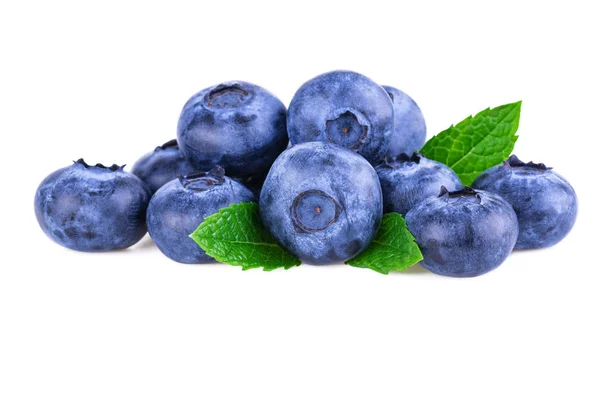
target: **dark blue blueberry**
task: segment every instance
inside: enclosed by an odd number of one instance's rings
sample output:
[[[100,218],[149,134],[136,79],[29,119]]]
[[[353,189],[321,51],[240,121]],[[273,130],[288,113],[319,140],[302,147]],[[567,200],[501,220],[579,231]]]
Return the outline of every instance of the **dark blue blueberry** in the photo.
[[[382,214],[382,198],[380,186],[375,170],[365,159],[348,150],[336,145],[319,142],[311,142],[294,146],[279,157],[273,165],[265,181],[260,198],[260,213],[263,223],[278,243],[305,263],[318,265],[343,262],[355,256],[367,247],[374,237],[380,225]]]
[[[180,150],[176,140],[174,139],[160,146],[156,147],[154,151],[143,156],[133,165],[131,172],[137,176],[145,182],[153,193],[157,191],[161,186],[174,179],[179,175],[185,175],[194,171],[194,169],[184,156]]]
[[[460,180],[453,170],[441,163],[428,159],[422,155],[415,153],[411,156],[403,153],[395,157],[386,157],[382,163],[376,167],[382,189],[384,204],[384,213],[395,212],[404,215],[419,202],[429,197],[438,195],[441,186],[445,186],[448,190],[453,191],[460,189],[462,185]]]
[[[287,125],[291,143],[295,144],[314,141],[328,142],[340,145],[356,152],[364,157],[372,163],[377,163],[383,158],[388,150],[394,127],[394,109],[389,96],[382,87],[363,75],[349,71],[333,71],[318,76],[303,84],[296,93],[289,106]]]
[[[510,204],[496,194],[465,187],[459,191],[449,192],[443,187],[439,196],[431,197],[419,203],[407,213],[406,220],[409,229],[414,236],[423,254],[422,265],[433,273],[455,277],[474,277],[488,272],[499,266],[510,254],[516,242],[518,234],[518,223],[516,215]]]
[[[569,233],[575,223],[578,207],[578,202],[574,189],[565,179],[543,164],[524,163],[513,155],[501,165],[493,167],[482,173],[473,183],[473,187],[490,191],[499,194],[512,205],[518,217],[520,230],[515,249],[532,249],[549,247],[559,242]]]
[[[420,150],[425,143],[426,133],[426,124],[422,113],[416,102],[409,96],[403,92],[393,87],[384,85],[383,87],[387,92],[392,100],[394,108],[395,122],[395,126],[387,155],[392,157],[402,153],[411,154]]]
[[[151,194],[146,184],[133,174],[124,171],[122,167],[115,165],[108,167],[98,164],[91,166],[80,159],[70,166],[56,171],[43,180],[37,190],[35,198],[35,211],[37,219],[42,229],[52,240],[65,247],[75,250],[97,252],[123,249],[131,246],[140,240],[146,233],[146,210]]]
[[[179,143],[184,154],[197,170],[209,170],[216,165],[220,165],[227,170],[229,176],[239,177],[266,174],[275,159],[286,147],[288,143],[286,128],[286,108],[280,100],[261,87],[243,81],[232,81],[205,89],[191,97],[183,108],[179,120],[177,132]]]
[[[185,263],[205,263],[214,262],[213,258],[209,256],[189,237],[207,217],[232,204],[255,201],[253,194],[244,186],[225,176],[225,172],[219,165],[208,172],[197,172],[171,181],[159,189],[152,198],[148,207],[147,214],[148,232],[159,249],[168,257],[178,262]]]

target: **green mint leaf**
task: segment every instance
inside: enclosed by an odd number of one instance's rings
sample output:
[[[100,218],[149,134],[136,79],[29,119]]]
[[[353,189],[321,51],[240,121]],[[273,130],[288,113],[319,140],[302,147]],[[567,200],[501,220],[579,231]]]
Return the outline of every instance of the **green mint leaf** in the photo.
[[[423,258],[419,248],[415,241],[413,236],[409,231],[406,223],[403,217],[397,213],[389,213],[384,215],[381,226],[375,238],[369,246],[362,253],[345,263],[355,267],[364,268],[368,268],[383,274],[387,274],[391,271],[402,271],[422,260]]]
[[[238,203],[222,209],[205,219],[190,237],[210,256],[221,262],[237,266],[241,266],[243,270],[262,267],[267,272],[281,267],[287,269],[300,265],[300,261],[276,244],[271,236],[262,225],[256,203]]]
[[[508,158],[512,151],[517,138],[516,132],[518,128],[521,108],[521,101],[504,105],[491,109],[483,110],[474,116],[470,116],[455,126],[454,125],[430,139],[419,152],[428,158],[444,163],[456,172],[464,185],[470,185],[479,174],[491,167],[499,164]]]

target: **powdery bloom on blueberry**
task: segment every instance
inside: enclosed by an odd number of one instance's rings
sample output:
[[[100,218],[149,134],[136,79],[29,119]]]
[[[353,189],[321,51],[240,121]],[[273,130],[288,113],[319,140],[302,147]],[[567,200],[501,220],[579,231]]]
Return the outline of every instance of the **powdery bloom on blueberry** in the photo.
[[[564,178],[543,164],[525,163],[513,155],[502,164],[491,168],[483,172],[473,183],[473,187],[490,191],[499,194],[513,206],[519,221],[519,235],[515,249],[532,249],[549,247],[561,241],[571,230],[575,222],[578,209],[577,197],[573,188]]]
[[[148,206],[147,215],[148,232],[161,252],[171,259],[183,263],[205,263],[214,262],[213,258],[209,256],[189,237],[207,217],[232,204],[255,201],[255,197],[250,190],[239,183],[225,176],[225,172],[219,165],[208,172],[199,172],[178,177],[160,188],[153,196]]]
[[[382,214],[382,196],[377,176],[371,165],[363,158],[351,151],[336,145],[320,142],[311,142],[297,145],[286,151],[276,160],[265,181],[260,198],[260,214],[264,225],[280,245],[305,263],[318,265],[343,262],[355,256],[366,248],[375,236],[381,222]]]
[[[70,166],[56,171],[43,180],[39,186],[35,198],[35,211],[38,222],[45,233],[58,244],[74,250],[95,252],[124,249],[138,242],[146,233],[146,209],[151,193],[146,184],[134,175],[123,170],[123,166],[113,165],[108,167],[101,164],[88,165],[82,158]]]

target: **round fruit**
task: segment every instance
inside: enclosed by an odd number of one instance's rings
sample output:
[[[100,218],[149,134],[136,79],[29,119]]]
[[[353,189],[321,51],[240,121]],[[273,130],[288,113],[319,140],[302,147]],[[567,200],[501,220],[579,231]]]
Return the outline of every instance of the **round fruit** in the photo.
[[[518,223],[516,215],[511,206],[497,194],[465,187],[458,191],[449,192],[443,187],[439,196],[429,198],[419,203],[407,213],[406,220],[409,229],[420,248],[423,255],[422,265],[433,273],[455,277],[474,277],[488,272],[499,266],[510,254],[516,242],[518,234]]]
[[[133,166],[131,172],[137,176],[145,182],[153,193],[157,191],[161,186],[174,179],[179,175],[185,175],[194,171],[194,169],[184,156],[180,150],[176,138],[160,146],[156,147],[154,151],[146,154],[139,159]]]
[[[401,153],[411,154],[420,150],[425,143],[426,133],[426,124],[422,113],[416,102],[409,96],[403,92],[393,87],[384,85],[383,87],[391,98],[393,103],[395,119],[395,126],[387,155],[394,157]]]
[[[207,171],[218,164],[228,171],[228,175],[238,177],[265,174],[279,154],[286,148],[288,141],[286,130],[286,108],[280,100],[261,87],[243,81],[231,81],[202,90],[190,98],[184,106],[179,119],[177,131],[178,141],[184,154],[197,170]]]
[[[318,265],[343,262],[355,256],[366,248],[374,237],[380,225],[382,216],[382,197],[379,182],[374,169],[365,159],[350,151],[339,146],[320,142],[311,142],[294,146],[283,153],[276,161],[268,174],[262,189],[260,199],[260,213],[263,223],[278,243],[305,263]]]
[[[253,202],[255,198],[249,189],[224,175],[225,171],[219,165],[208,172],[200,172],[180,177],[168,183],[159,189],[152,198],[148,207],[147,214],[148,232],[162,253],[171,259],[183,263],[205,263],[214,262],[213,258],[209,256],[189,237],[207,217],[232,204],[243,202]]]
[[[415,153],[410,156],[403,153],[395,157],[386,157],[382,163],[375,168],[379,177],[382,189],[384,204],[384,213],[395,212],[404,215],[419,202],[429,197],[439,194],[441,186],[445,186],[448,190],[453,191],[460,189],[463,185],[455,172],[444,164],[428,159],[422,155]]]
[[[578,209],[577,197],[573,188],[565,179],[543,164],[524,163],[513,155],[501,165],[493,167],[484,172],[474,181],[473,186],[499,194],[513,206],[519,221],[519,235],[515,249],[532,249],[549,247],[561,241],[571,230],[575,222]]]
[[[103,164],[88,165],[82,158],[70,166],[56,171],[43,180],[37,190],[35,198],[35,213],[42,230],[53,240],[62,246],[75,250],[97,252],[123,249],[131,246],[140,240],[146,233],[146,208],[151,195],[147,185],[134,175],[115,165],[106,168]]]
[[[351,71],[333,71],[318,76],[303,84],[296,93],[289,106],[287,127],[291,143],[295,144],[314,141],[321,141],[340,145],[358,153],[375,165],[386,155],[394,128],[394,110],[390,97],[382,87],[365,76]]]

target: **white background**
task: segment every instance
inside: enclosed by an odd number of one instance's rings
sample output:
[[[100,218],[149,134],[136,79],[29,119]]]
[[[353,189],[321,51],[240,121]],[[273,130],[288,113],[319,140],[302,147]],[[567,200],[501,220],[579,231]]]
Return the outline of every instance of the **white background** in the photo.
[[[3,2],[0,8],[0,130],[2,138],[0,309],[0,399],[551,399],[598,399],[600,274],[598,259],[597,160],[599,70],[597,13],[585,2],[420,2],[391,6],[372,0],[358,3],[306,2],[260,4],[256,1],[166,2],[163,7],[144,2]],[[298,86],[319,73],[340,68],[356,70],[381,83],[396,86],[413,96],[426,116],[429,137],[483,108],[523,100],[521,125],[515,153],[527,161],[545,162],[570,181],[580,196],[580,214],[574,230],[563,242],[547,250],[514,253],[497,271],[475,279],[452,279],[434,275],[418,267],[388,276],[344,266],[310,267],[267,273],[223,265],[183,266],[164,257],[147,238],[129,250],[107,254],[82,254],[64,249],[47,239],[34,220],[33,199],[37,185],[47,174],[83,156],[89,162],[132,164],[138,157],[175,136],[178,115],[185,101],[199,89],[236,78],[260,84],[288,104]]]

